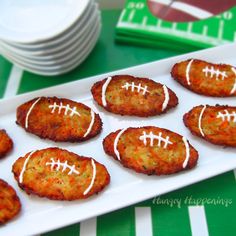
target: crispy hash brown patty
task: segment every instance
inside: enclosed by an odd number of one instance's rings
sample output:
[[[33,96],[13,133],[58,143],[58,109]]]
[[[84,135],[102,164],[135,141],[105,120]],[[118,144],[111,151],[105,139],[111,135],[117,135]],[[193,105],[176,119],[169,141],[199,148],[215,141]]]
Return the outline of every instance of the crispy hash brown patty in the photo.
[[[208,96],[219,97],[223,97],[236,96],[236,68],[230,65],[222,64],[217,64],[209,63],[205,61],[194,59],[188,59],[190,60],[183,61],[174,65],[171,72],[172,77],[181,84],[188,89],[196,93]]]
[[[3,224],[10,220],[14,217],[20,212],[21,208],[21,204],[19,199],[15,191],[8,183],[1,179],[0,180],[0,224]]]
[[[94,99],[97,103],[108,111],[117,114],[124,115],[145,117],[157,115],[165,112],[171,108],[175,107],[178,103],[178,99],[174,92],[165,86],[147,78],[140,78],[127,75],[116,75],[118,76],[109,77],[101,81],[95,83],[92,87],[91,91]]]
[[[166,175],[175,173],[187,169],[193,168],[197,163],[198,157],[198,153],[184,137],[178,134],[168,130],[152,126],[146,126],[148,127],[134,128],[130,128],[116,131],[108,135],[103,141],[103,145],[105,152],[116,160],[120,161],[123,166],[132,169],[137,172],[152,175]]]
[[[94,113],[92,109],[81,103],[75,102],[71,100],[62,98],[60,99],[56,97],[40,97],[27,102],[17,108],[17,119],[16,123],[23,127],[26,131],[34,134],[44,139],[49,139],[55,141],[62,141],[75,142],[84,141],[89,139],[95,136],[101,132],[102,126],[102,122],[99,115]]]
[[[13,146],[13,142],[12,140],[8,135],[5,130],[0,130],[0,158],[3,158],[5,156],[12,150]]]
[[[91,158],[83,157],[71,152],[57,148],[48,148],[27,153],[24,157],[20,157],[14,164],[12,170],[20,188],[24,190],[29,194],[35,194],[41,197],[46,197],[55,200],[68,200],[68,201],[87,198],[102,191],[110,182],[110,176],[105,166]]]
[[[236,107],[226,106],[219,106],[221,105],[213,106],[205,105],[201,105],[191,109],[189,112],[184,115],[183,120],[185,125],[191,132],[191,133],[204,139],[214,144],[227,146],[236,147]]]

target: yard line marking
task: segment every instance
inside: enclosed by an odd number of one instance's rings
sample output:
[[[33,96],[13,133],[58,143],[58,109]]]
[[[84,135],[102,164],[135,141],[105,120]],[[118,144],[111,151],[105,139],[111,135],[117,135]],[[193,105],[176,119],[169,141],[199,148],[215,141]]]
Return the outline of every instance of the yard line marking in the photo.
[[[14,65],[13,65],[11,70],[10,75],[8,79],[7,85],[5,90],[3,98],[7,98],[12,97],[16,95],[20,84],[21,79],[23,74],[23,70],[20,68]]]
[[[162,21],[161,19],[158,19],[157,23],[157,27],[161,27]]]
[[[190,223],[191,228],[192,236],[200,236],[198,235],[205,236],[209,236],[208,229],[205,212],[204,206],[189,206],[188,209],[189,213]]]
[[[93,218],[92,218],[88,220],[80,222],[80,236],[96,236],[97,226],[97,218],[95,217]]]
[[[219,25],[218,38],[220,40],[222,40],[223,36],[224,25],[224,21],[222,20],[220,20]]]
[[[191,21],[189,24],[188,22],[187,33],[191,33],[192,31],[192,27],[193,25]]]
[[[142,21],[142,25],[145,26],[147,25],[147,16],[144,16]]]
[[[203,30],[202,36],[203,34],[203,36],[207,36],[208,30],[208,26],[204,25]]]
[[[177,26],[177,23],[175,21],[172,26],[172,29],[175,30],[176,30]]]
[[[124,9],[121,14],[118,21],[121,22],[119,21],[123,21],[123,19],[126,13],[126,9]]]
[[[133,19],[135,14],[135,10],[131,10],[131,11],[128,18],[128,22],[131,22]]]
[[[152,225],[151,208],[149,207],[135,207],[135,226],[136,236],[144,236],[142,235],[148,236],[153,236]]]
[[[204,36],[201,34],[192,32],[188,34],[186,34],[186,32],[182,30],[175,30],[175,31],[171,28],[160,27],[160,26],[162,22],[159,19],[157,22],[157,26],[155,26],[149,25],[144,27],[144,26],[137,24],[139,23],[125,22],[121,22],[119,25],[119,27],[124,27],[134,29],[144,29],[150,32],[166,33],[179,37],[184,37],[190,39],[195,39],[195,41],[199,40],[208,42],[210,41],[212,45],[216,45],[215,46],[219,45],[219,39],[216,38],[212,36],[207,36],[209,35]],[[228,43],[232,43],[230,40],[222,39],[220,42],[225,44]]]

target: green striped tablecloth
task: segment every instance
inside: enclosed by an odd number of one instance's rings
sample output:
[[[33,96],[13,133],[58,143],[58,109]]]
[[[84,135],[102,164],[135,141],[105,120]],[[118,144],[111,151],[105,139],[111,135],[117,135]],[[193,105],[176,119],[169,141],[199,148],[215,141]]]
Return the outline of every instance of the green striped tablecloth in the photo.
[[[202,236],[209,235],[218,236],[227,235],[236,235],[236,224],[235,220],[236,208],[236,173],[232,171],[221,175],[153,199],[95,218],[51,232],[42,235],[51,236],[69,235],[78,236],[135,236],[147,236],[156,235],[161,236],[182,235],[198,235]],[[123,45],[116,45],[114,42],[114,31],[120,12],[117,10],[108,10],[102,12],[103,29],[98,43],[89,58],[80,66],[75,70],[68,74],[50,78],[40,76],[25,72],[11,64],[0,56],[0,96],[3,98],[63,83],[105,72],[119,69],[179,54],[173,51],[144,48],[139,48]]]

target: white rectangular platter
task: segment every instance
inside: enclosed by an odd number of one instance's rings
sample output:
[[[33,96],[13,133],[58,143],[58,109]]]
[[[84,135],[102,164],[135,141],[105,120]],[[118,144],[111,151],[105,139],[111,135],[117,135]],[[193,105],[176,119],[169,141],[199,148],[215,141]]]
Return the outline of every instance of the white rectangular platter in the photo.
[[[62,85],[18,96],[11,99],[0,101],[0,127],[5,128],[14,141],[14,151],[7,157],[0,161],[0,178],[4,179],[15,188],[22,202],[23,207],[20,216],[0,228],[0,234],[5,236],[18,235],[30,235],[45,232],[125,207],[130,205],[177,189],[236,168],[236,160],[235,149],[216,146],[192,135],[185,127],[182,121],[183,114],[190,110],[194,106],[201,104],[222,104],[235,105],[236,98],[210,98],[192,93],[173,80],[170,75],[171,68],[176,62],[191,58],[197,58],[218,63],[229,63],[236,66],[236,43],[188,54],[109,73]],[[19,189],[11,171],[12,165],[17,158],[32,150],[44,148],[51,146],[58,146],[85,156],[90,156],[107,166],[111,176],[111,183],[102,193],[87,200],[69,202],[55,201],[28,195]],[[190,142],[199,152],[199,161],[197,167],[192,170],[169,176],[146,176],[142,174],[138,174],[123,167],[104,153],[102,146],[102,140],[107,134],[120,128],[143,126],[145,125],[153,125],[169,129],[187,137]],[[15,112],[17,106],[37,96],[51,96],[64,97],[87,104],[100,114],[104,124],[102,133],[97,137],[84,143],[75,144],[65,143],[55,143],[47,140],[43,140],[26,132],[15,124]],[[158,82],[164,83],[176,93],[179,99],[179,105],[164,115],[147,118],[124,117],[106,112],[95,104],[90,93],[90,89],[94,82],[114,74],[129,74],[142,77],[148,77]]]

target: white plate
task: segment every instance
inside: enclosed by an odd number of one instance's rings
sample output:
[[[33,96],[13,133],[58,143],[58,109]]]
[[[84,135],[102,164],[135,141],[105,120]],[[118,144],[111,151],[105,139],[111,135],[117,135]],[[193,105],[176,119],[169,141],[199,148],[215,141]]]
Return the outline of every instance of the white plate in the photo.
[[[71,44],[71,42],[79,33],[82,34],[85,29],[90,23],[95,14],[96,11],[97,13],[98,5],[96,4],[89,4],[88,8],[85,12],[84,15],[67,30],[59,37],[57,37],[43,43],[35,44],[19,44],[1,40],[0,43],[4,48],[10,51],[15,54],[18,54],[25,57],[38,58],[36,57],[47,54],[46,55],[59,50]]]
[[[21,215],[6,225],[1,227],[0,235],[6,236],[15,236],[17,231],[17,236],[37,234],[48,231],[71,224],[124,207],[191,184],[235,168],[236,166],[235,148],[225,148],[211,144],[201,139],[190,134],[189,130],[185,127],[182,121],[183,114],[196,105],[203,104],[224,104],[235,105],[235,98],[210,98],[198,95],[191,92],[181,86],[170,77],[170,70],[174,63],[183,60],[191,58],[197,58],[207,60],[214,62],[221,62],[230,63],[236,65],[235,44],[231,44],[194,53],[188,54],[127,69],[93,77],[15,97],[11,99],[0,101],[0,127],[4,127],[15,142],[14,150],[11,155],[0,161],[1,170],[0,177],[4,179],[14,186],[22,202],[23,206]],[[49,147],[52,146],[58,146],[80,154],[86,156],[91,156],[106,166],[111,175],[111,183],[102,193],[87,200],[69,202],[53,201],[33,196],[29,196],[24,192],[20,190],[11,172],[11,166],[18,157],[32,150]],[[120,128],[132,126],[141,126],[143,125],[154,125],[170,129],[178,133],[187,137],[192,145],[199,151],[199,161],[197,167],[191,170],[168,176],[148,176],[136,173],[123,167],[116,161],[106,155],[102,148],[102,140],[107,134]],[[83,143],[78,144],[62,143],[56,143],[38,138],[38,137],[29,134],[15,124],[15,111],[17,106],[32,98],[43,95],[50,96],[66,97],[78,101],[80,101],[90,106],[101,115],[104,125],[102,133],[97,137]],[[105,112],[94,103],[89,91],[93,83],[106,77],[115,74],[131,74],[137,76],[146,76],[165,84],[176,92],[179,99],[179,105],[171,111],[165,114],[151,118],[144,118],[124,117]]]
[[[87,57],[89,55],[96,44],[97,40],[98,40],[101,28],[101,26],[98,22],[98,26],[97,24],[95,32],[91,32],[94,33],[87,39],[88,40],[83,42],[82,48],[78,48],[80,49],[80,51],[76,51],[69,55],[72,56],[71,60],[61,64],[49,66],[38,66],[26,64],[14,58],[8,54],[4,54],[4,55],[7,59],[15,64],[21,68],[30,72],[41,75],[50,76],[56,75],[63,74],[70,71],[82,63]],[[2,53],[4,53],[3,50]]]
[[[19,1],[11,0],[0,0],[0,38],[6,40],[17,42],[26,43],[32,43],[50,39],[57,36],[58,34],[62,33],[72,25],[73,23],[79,19],[83,13],[90,1],[91,0],[46,0],[48,1],[36,0],[33,1],[29,0],[23,0]]]
[[[66,41],[64,45],[59,45],[59,47],[55,49],[49,50],[51,53],[47,51],[47,55],[33,56],[26,55],[24,56],[14,53],[14,51],[10,50],[9,50],[3,46],[0,50],[2,51],[4,55],[8,55],[13,58],[17,61],[26,65],[33,66],[48,66],[53,65],[62,64],[62,62],[66,60],[69,61],[71,57],[80,51],[84,50],[84,46],[88,41],[91,37],[91,36],[100,23],[100,12],[96,11],[86,26],[79,31],[78,34],[69,40],[69,45]],[[54,50],[55,52],[52,51]]]

